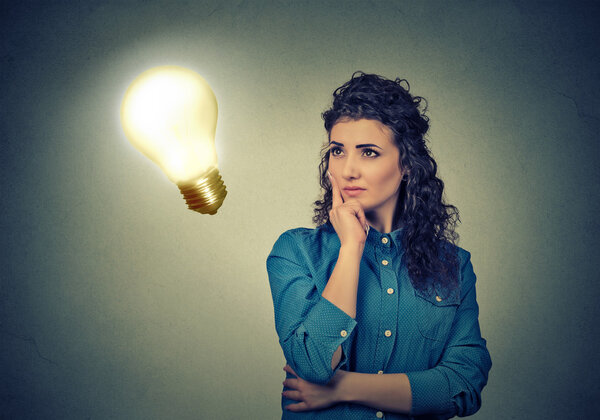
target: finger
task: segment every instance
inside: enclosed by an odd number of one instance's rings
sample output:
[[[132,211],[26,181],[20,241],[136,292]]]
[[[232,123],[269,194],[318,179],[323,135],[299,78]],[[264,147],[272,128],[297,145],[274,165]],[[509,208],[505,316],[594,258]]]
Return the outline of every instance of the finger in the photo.
[[[345,204],[353,210],[356,216],[364,230],[368,233],[368,226],[369,228],[368,222],[366,218],[366,216],[362,206],[357,200],[353,199],[348,201]]]
[[[327,173],[329,177],[332,188],[332,208],[336,208],[344,203],[344,200],[342,196],[336,180],[334,178],[328,170]]]
[[[308,410],[308,407],[306,403],[305,402],[301,402],[299,403],[286,405],[285,408],[286,410],[295,411],[304,411]]]
[[[355,211],[355,213],[359,221],[363,227],[365,231],[368,231],[368,223],[363,209],[361,205],[357,202],[357,206],[353,207]]]
[[[288,365],[290,364],[286,364],[283,369],[285,371],[297,377],[298,376],[293,369]]]
[[[286,387],[289,388],[294,389],[298,389],[298,379],[291,378],[287,378],[289,379],[284,380],[282,384]]]
[[[332,187],[332,209],[337,207],[343,204],[345,202],[344,201],[336,181],[329,171],[327,171]]]
[[[302,397],[300,391],[292,390],[287,390],[282,392],[282,395],[287,398],[290,399],[297,401],[302,401]]]

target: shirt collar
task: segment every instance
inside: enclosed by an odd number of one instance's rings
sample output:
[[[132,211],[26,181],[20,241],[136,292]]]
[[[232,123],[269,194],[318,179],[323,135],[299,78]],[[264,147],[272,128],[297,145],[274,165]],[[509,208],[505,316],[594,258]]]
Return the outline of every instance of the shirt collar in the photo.
[[[367,242],[371,242],[374,244],[381,244],[383,238],[391,239],[392,243],[400,247],[401,247],[402,241],[403,232],[403,228],[400,228],[388,233],[382,233],[378,231],[373,227],[371,226],[368,233],[367,238]]]

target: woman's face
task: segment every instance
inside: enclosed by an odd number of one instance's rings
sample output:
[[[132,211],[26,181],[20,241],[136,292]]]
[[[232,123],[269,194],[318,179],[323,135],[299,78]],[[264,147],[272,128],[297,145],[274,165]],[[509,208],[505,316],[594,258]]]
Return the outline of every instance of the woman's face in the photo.
[[[356,198],[362,206],[365,212],[376,212],[381,217],[392,217],[398,197],[400,185],[404,174],[399,165],[399,151],[393,140],[393,133],[388,127],[376,120],[362,119],[358,120],[343,120],[336,123],[332,128],[330,134],[330,144],[329,171],[338,183],[343,199]]]

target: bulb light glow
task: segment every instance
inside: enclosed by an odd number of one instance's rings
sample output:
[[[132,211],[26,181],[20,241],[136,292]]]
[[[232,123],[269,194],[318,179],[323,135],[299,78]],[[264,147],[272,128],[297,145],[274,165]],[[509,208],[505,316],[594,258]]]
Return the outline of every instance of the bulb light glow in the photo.
[[[221,205],[227,192],[219,174],[215,146],[215,137],[218,108],[216,98],[208,83],[198,74],[186,68],[175,66],[161,66],[145,71],[134,80],[125,93],[121,109],[121,122],[127,137],[134,147],[158,165],[172,182],[178,185],[190,209],[203,213],[214,214]]]

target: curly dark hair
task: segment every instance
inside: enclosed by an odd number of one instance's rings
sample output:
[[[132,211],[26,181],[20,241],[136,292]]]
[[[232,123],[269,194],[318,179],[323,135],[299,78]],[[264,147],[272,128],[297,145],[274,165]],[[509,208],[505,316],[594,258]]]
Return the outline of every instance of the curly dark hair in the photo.
[[[438,166],[426,144],[425,135],[429,128],[429,119],[424,114],[427,107],[425,98],[409,94],[410,87],[407,81],[402,79],[389,80],[378,75],[355,72],[350,80],[333,92],[333,106],[322,114],[325,128],[329,137],[332,128],[338,121],[366,119],[377,120],[392,129],[394,141],[399,150],[399,165],[406,173],[400,187],[400,192],[394,215],[394,226],[403,226],[402,244],[405,250],[404,257],[413,287],[421,289],[429,288],[431,280],[437,279],[436,283],[453,289],[457,286],[458,256],[456,225],[460,220],[457,208],[444,202],[443,192],[444,182],[436,176]],[[314,202],[313,222],[319,226],[328,221],[332,203],[331,185],[327,175],[329,159],[329,148],[327,143],[321,151],[320,174],[320,184],[323,190],[323,198]]]

